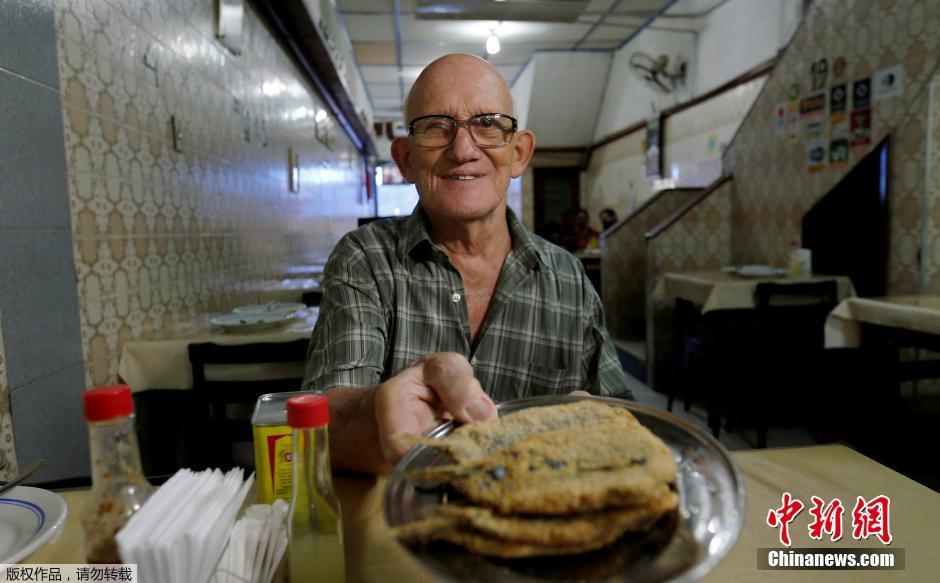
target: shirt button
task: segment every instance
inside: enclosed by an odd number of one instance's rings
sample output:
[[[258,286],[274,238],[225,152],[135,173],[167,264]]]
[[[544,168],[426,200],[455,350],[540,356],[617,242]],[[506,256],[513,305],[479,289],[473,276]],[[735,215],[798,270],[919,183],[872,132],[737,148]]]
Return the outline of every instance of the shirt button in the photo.
[[[455,293],[451,296],[452,302],[457,303],[461,300],[461,296],[459,293]]]
[[[477,356],[475,356],[470,359],[470,362],[472,366],[476,366],[478,362],[478,360]]]

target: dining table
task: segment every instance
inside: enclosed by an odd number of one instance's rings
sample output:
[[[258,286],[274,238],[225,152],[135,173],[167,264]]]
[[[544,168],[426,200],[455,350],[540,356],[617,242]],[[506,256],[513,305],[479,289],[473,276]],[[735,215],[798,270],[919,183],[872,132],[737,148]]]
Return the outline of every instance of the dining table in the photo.
[[[828,348],[852,348],[861,346],[863,329],[867,325],[876,326],[928,336],[935,336],[940,342],[940,295],[893,295],[873,298],[850,297],[844,300],[830,313],[825,326],[825,343]]]
[[[940,568],[936,527],[940,522],[940,494],[845,446],[834,444],[803,447],[739,451],[731,455],[745,480],[746,510],[742,529],[731,551],[704,580],[717,582],[736,581],[799,582],[936,581]],[[441,580],[392,536],[384,518],[382,501],[387,478],[334,472],[334,485],[341,502],[347,581],[430,582]],[[808,548],[822,552],[861,547],[872,552],[898,551],[904,558],[902,570],[758,570],[762,549],[788,549],[779,542],[779,529],[767,525],[769,513],[781,506],[784,493],[803,502],[807,508],[789,524],[792,548]],[[23,564],[84,563],[83,538],[80,516],[90,493],[88,488],[58,491],[68,506],[68,517],[50,541],[23,560]],[[874,537],[856,540],[853,534],[852,510],[858,496],[869,499],[882,495],[890,498],[890,545]],[[845,507],[845,533],[835,543],[827,533],[819,541],[809,536],[810,500],[815,496],[827,501],[839,499]]]
[[[688,301],[701,308],[701,314],[716,310],[755,309],[755,290],[760,283],[791,284],[833,281],[837,282],[837,295],[840,300],[856,295],[853,284],[848,276],[836,275],[812,274],[793,278],[780,270],[775,273],[768,269],[767,275],[743,276],[736,270],[719,270],[666,272],[656,286],[652,296],[654,300],[665,301],[678,299]]]
[[[118,366],[118,375],[135,393],[156,389],[168,389],[189,390],[193,387],[192,371],[189,361],[188,348],[191,344],[209,342],[224,345],[288,342],[301,339],[309,339],[319,314],[319,307],[311,307],[296,311],[296,317],[280,326],[270,329],[256,330],[249,327],[224,329],[212,323],[213,317],[201,317],[183,326],[175,334],[158,338],[145,338],[129,341],[123,346]],[[254,365],[240,364],[231,368],[230,374],[221,366],[213,370],[215,380],[227,380],[227,374],[235,375],[239,379],[287,378],[304,375],[302,369],[294,370],[289,367],[297,367],[296,363],[266,363]]]

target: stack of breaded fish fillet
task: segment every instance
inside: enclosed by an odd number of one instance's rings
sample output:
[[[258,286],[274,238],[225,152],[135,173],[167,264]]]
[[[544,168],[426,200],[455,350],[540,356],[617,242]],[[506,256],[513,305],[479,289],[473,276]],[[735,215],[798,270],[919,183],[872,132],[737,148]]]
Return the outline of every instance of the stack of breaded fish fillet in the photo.
[[[422,439],[419,443],[446,451],[454,460],[454,464],[424,468],[409,474],[414,479],[448,482],[464,499],[436,507],[428,517],[396,529],[396,535],[407,539],[444,540],[485,555],[508,558],[582,553],[609,545],[624,534],[648,532],[664,515],[675,510],[679,499],[673,487],[678,470],[668,447],[625,409],[592,400],[582,400],[571,404],[533,407],[490,421],[461,426],[445,439]]]

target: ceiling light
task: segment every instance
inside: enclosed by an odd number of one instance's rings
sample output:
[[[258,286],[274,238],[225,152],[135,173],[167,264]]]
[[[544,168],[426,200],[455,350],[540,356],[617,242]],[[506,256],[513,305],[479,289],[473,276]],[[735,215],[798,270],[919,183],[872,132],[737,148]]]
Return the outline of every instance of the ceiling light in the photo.
[[[491,55],[496,54],[500,52],[500,43],[499,38],[494,34],[496,33],[491,33],[486,40],[486,52]]]
[[[326,118],[328,113],[324,110],[318,108],[315,114],[315,121],[319,123],[319,122],[323,122]]]

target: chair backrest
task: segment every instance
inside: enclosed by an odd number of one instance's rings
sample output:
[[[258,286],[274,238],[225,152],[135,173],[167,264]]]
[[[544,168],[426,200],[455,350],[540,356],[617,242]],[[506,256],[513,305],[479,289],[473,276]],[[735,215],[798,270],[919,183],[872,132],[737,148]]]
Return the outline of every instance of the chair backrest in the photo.
[[[207,343],[190,344],[188,348],[193,377],[193,388],[199,395],[199,401],[207,416],[205,442],[210,450],[206,465],[224,467],[232,465],[228,445],[234,442],[252,442],[252,432],[250,419],[257,397],[267,393],[299,390],[302,383],[302,373],[309,342],[307,338],[289,342],[230,345]],[[216,365],[224,365],[224,379],[209,379]],[[263,364],[264,370],[257,370]],[[277,366],[291,364],[296,366]]]
[[[824,326],[826,318],[838,303],[838,289],[836,280],[788,284],[766,283],[758,284],[755,291],[755,304],[757,332],[761,341],[774,345],[786,346],[788,350],[821,350],[824,344]]]

